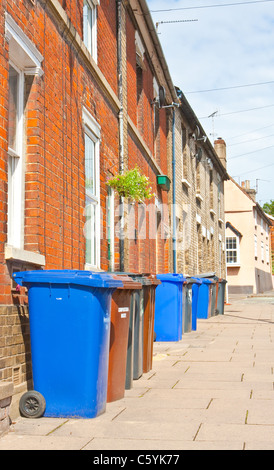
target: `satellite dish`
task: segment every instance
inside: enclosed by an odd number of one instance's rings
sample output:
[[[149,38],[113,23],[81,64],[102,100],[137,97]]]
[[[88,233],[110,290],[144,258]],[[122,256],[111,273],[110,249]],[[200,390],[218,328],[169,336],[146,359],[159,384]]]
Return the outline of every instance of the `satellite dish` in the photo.
[[[193,139],[196,141],[199,139],[200,135],[200,129],[196,124],[194,132],[192,134]]]
[[[164,106],[165,102],[166,92],[165,93],[165,88],[162,86],[160,86],[159,89],[159,104],[160,108]]]

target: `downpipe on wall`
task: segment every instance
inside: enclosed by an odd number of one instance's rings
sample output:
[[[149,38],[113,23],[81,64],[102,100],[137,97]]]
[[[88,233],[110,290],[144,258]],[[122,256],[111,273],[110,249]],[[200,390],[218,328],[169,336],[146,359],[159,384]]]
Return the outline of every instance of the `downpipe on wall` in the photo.
[[[172,180],[173,196],[172,194],[173,200],[173,235],[172,239],[173,259],[173,272],[177,274],[177,248],[176,221],[176,214],[175,210],[176,204],[176,187],[175,183],[176,169],[175,148],[175,104],[173,107],[173,112],[172,133],[172,176],[173,182]]]
[[[172,129],[172,224],[173,228],[172,239],[173,264],[173,273],[177,273],[177,244],[176,221],[176,186],[175,182],[176,174],[176,163],[175,140],[175,107],[179,108],[180,104],[172,102],[172,104],[161,107],[164,108],[173,108]]]
[[[123,80],[122,57],[122,0],[117,0],[117,56],[118,78],[118,91],[120,103],[120,108],[118,116],[119,122],[119,170],[121,174],[124,173],[124,120],[123,97]],[[119,239],[120,251],[120,271],[123,272],[124,270],[124,227],[125,223],[124,216],[124,198],[120,196],[120,235]]]

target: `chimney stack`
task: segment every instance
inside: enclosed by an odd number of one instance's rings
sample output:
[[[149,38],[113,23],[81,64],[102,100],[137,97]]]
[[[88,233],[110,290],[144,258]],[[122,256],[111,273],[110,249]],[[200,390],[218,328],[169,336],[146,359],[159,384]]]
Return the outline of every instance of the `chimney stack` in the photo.
[[[227,168],[226,149],[226,144],[224,140],[220,137],[218,137],[217,140],[214,141],[214,148],[221,162],[225,168]]]
[[[256,201],[256,190],[250,188],[250,182],[249,180],[245,180],[247,181],[241,183],[242,188],[243,188],[248,195],[252,198],[255,203]]]

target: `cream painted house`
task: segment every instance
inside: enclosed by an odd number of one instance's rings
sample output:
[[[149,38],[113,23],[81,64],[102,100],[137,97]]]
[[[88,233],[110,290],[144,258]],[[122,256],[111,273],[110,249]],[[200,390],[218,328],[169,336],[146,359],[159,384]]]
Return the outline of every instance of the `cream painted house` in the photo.
[[[271,260],[271,250],[270,221],[258,203],[256,203],[254,190],[250,189],[249,181],[244,182],[240,187],[231,177],[225,184],[225,210],[226,232],[226,250],[228,293],[242,293],[246,294],[261,293],[272,289]]]
[[[230,176],[224,183],[224,202],[225,220],[226,252],[227,280],[228,294],[239,293],[250,294],[257,293],[261,293],[272,289],[271,242],[271,234],[270,230],[271,222],[261,207],[256,201],[256,191],[250,188],[250,182],[245,180],[240,187]],[[226,146],[225,142],[222,138],[218,138],[214,143],[214,147],[222,163],[226,168]]]

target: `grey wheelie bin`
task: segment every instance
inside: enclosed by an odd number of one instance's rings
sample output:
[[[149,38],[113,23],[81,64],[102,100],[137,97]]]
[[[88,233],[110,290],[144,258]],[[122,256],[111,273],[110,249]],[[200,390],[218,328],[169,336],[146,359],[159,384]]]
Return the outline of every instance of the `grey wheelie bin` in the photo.
[[[143,333],[144,327],[143,323],[144,317],[144,286],[151,285],[146,276],[138,273],[124,272],[113,272],[114,275],[126,275],[133,279],[132,280],[141,284],[141,289],[134,290],[131,297],[128,342],[127,352],[126,373],[125,389],[128,390],[133,387],[133,380],[139,379],[143,374]]]
[[[217,305],[218,287],[219,287],[218,283],[219,279],[216,275],[215,273],[211,272],[210,273],[206,273],[200,274],[196,277],[203,279],[209,279],[211,282],[210,288],[211,290],[211,303],[210,303],[208,316],[215,316],[217,313]]]
[[[130,326],[129,344],[128,349],[127,366],[126,389],[132,388],[133,384],[133,380],[139,379],[143,374],[143,331],[144,327],[143,323],[144,319],[144,292],[143,287],[148,284],[146,277],[141,274],[129,273],[128,274],[131,278],[142,285],[141,289],[135,291],[132,297],[132,320]]]
[[[219,284],[217,302],[217,313],[223,315],[224,313],[225,295],[226,283],[227,285],[227,280],[223,279],[219,279]]]
[[[192,290],[193,284],[197,283],[196,282],[195,279],[191,278],[186,278],[186,280],[183,285],[183,333],[187,333],[192,331]]]

